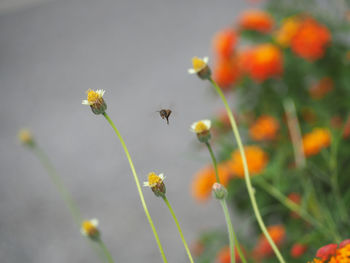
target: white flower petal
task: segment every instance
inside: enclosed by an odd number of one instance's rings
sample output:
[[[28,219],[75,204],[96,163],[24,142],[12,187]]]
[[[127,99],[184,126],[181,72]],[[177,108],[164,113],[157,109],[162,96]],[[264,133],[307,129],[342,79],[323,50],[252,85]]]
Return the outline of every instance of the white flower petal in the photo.
[[[194,122],[191,126],[191,131],[195,133],[195,128],[198,122]]]
[[[207,119],[206,120],[202,120],[203,124],[204,123],[208,130],[210,129],[211,125],[211,121]]]
[[[143,186],[146,187],[150,186],[149,185],[149,182],[143,182]]]
[[[196,74],[197,73],[193,68],[189,68],[191,69],[188,69],[188,73],[191,74]]]
[[[207,65],[209,61],[209,58],[208,57],[204,57],[203,60]]]
[[[89,100],[82,100],[82,104],[85,105],[90,105],[88,101]]]
[[[91,219],[90,222],[94,227],[97,227],[99,223],[98,219],[94,218],[95,219]]]

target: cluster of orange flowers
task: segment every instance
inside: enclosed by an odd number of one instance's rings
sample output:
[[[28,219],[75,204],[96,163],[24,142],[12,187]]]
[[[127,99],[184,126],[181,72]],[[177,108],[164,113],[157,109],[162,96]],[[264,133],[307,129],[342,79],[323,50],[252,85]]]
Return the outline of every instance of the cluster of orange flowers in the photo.
[[[216,181],[215,176],[215,172],[212,166],[207,166],[195,174],[194,179],[192,183],[191,191],[194,198],[199,201],[206,201],[210,196],[212,190],[212,186]],[[219,164],[218,168],[219,176],[221,183],[225,186],[227,186],[230,179],[237,177],[238,178],[244,178],[244,171],[241,157],[240,152],[237,150],[232,153],[231,159],[223,163]],[[267,164],[268,160],[268,156],[262,149],[257,146],[247,146],[244,148],[248,166],[249,172],[254,175],[261,173]]]
[[[350,261],[350,239],[348,239],[343,241],[339,244],[339,246],[336,244],[329,244],[320,248],[317,252],[316,254],[316,258],[312,259],[314,260],[308,263],[349,263]]]
[[[213,70],[214,78],[221,87],[226,88],[230,87],[242,76],[247,75],[257,82],[262,82],[270,78],[280,76],[283,72],[283,56],[280,47],[285,48],[290,47],[295,54],[310,61],[316,60],[324,56],[325,51],[331,40],[331,35],[328,29],[313,18],[306,15],[298,15],[290,17],[284,20],[280,28],[274,30],[275,22],[269,13],[258,10],[251,10],[243,13],[238,20],[238,29],[229,28],[221,31],[216,34],[213,41],[214,51],[217,58]],[[237,50],[237,44],[240,32],[249,30],[254,31],[264,34],[273,34],[275,42],[280,46],[269,43],[265,43],[254,46],[244,50]]]
[[[304,153],[306,157],[307,157],[318,154],[322,149],[327,147],[330,145],[331,141],[331,136],[329,130],[322,128],[315,128],[309,133],[305,135],[304,136],[302,140],[303,144]]]

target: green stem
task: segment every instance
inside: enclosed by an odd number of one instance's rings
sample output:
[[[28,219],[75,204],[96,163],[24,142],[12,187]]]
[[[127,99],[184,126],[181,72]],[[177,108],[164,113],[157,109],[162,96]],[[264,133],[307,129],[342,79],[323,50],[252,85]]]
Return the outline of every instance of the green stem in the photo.
[[[164,253],[163,248],[160,241],[156,230],[152,219],[149,213],[142,191],[139,180],[137,175],[131,158],[129,152],[123,139],[121,135],[111,119],[110,118],[106,112],[102,113],[106,119],[112,127],[114,130],[120,141],[125,152],[125,154],[129,162],[130,167],[132,171],[139,195],[144,210],[147,218],[151,227],[162,257],[163,261],[166,263],[167,261],[166,257]]]
[[[237,126],[234,118],[230,108],[224,95],[220,88],[211,77],[209,80],[218,94],[221,98],[223,102],[225,107],[232,127],[233,133],[236,139],[241,156],[244,170],[245,181],[248,192],[252,205],[257,221],[262,231],[272,248],[278,259],[280,263],[285,263],[285,261],[279,250],[269,234],[264,223],[259,210],[254,193],[255,191],[252,186],[249,173],[247,162],[243,146]]]
[[[99,238],[98,237],[97,242],[99,245],[101,249],[106,257],[108,263],[114,263],[113,257],[112,256],[104,242],[103,242],[101,238]]]
[[[57,174],[56,170],[53,165],[46,153],[35,143],[31,148],[41,162],[45,168],[53,183],[61,195],[64,201],[68,207],[72,215],[75,222],[79,227],[82,221],[82,218],[78,209],[69,193],[61,180],[60,176]]]
[[[215,172],[216,179],[219,184],[220,182],[220,180],[218,171],[217,162],[211,146],[209,142],[207,142],[205,143],[209,151],[213,164]]]
[[[177,218],[174,211],[173,210],[168,200],[165,195],[162,197],[168,208],[171,214],[172,215],[178,230],[184,246],[187,253],[189,259],[191,263],[194,263],[190,250],[185,239],[180,226]]]
[[[302,207],[295,203],[290,200],[286,197],[276,188],[261,178],[258,178],[260,179],[255,182],[268,193],[276,199],[286,207],[292,211],[297,213],[302,218],[306,221],[315,226],[321,232],[326,236],[328,237],[330,233],[324,228],[323,224],[322,224],[305,211]]]
[[[247,263],[244,255],[241,249],[237,238],[235,233],[231,219],[228,210],[227,201],[224,199],[219,201],[222,207],[224,214],[227,226],[229,238],[230,245],[231,263],[235,263],[235,253],[234,246],[238,247],[237,248],[238,253],[243,263]],[[206,143],[206,144],[210,153],[214,167],[215,171],[215,175],[218,183],[220,183],[219,178],[219,174],[217,166],[217,161],[212,149],[212,148],[209,142]]]

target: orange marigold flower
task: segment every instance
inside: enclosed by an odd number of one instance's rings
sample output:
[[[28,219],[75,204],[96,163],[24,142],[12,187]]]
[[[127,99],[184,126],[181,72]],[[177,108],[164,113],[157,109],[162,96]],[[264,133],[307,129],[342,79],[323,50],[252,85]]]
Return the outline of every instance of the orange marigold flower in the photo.
[[[220,263],[229,263],[231,262],[231,258],[230,247],[228,246],[226,246],[222,248],[217,255],[217,262]],[[238,253],[237,247],[235,245],[235,261],[237,262],[241,262],[241,259]],[[243,254],[245,254],[244,251],[244,250],[240,244]]]
[[[261,173],[265,167],[268,161],[268,157],[266,153],[260,148],[257,146],[245,146],[244,149],[249,171],[251,175],[255,175]],[[232,153],[231,159],[228,163],[229,166],[233,174],[239,177],[244,177],[244,172],[242,160],[241,155],[239,150],[237,150]]]
[[[215,171],[213,167],[211,166],[206,166],[195,174],[194,179],[192,183],[191,190],[193,197],[198,201],[206,201],[210,196],[212,191],[212,187],[215,182],[216,182]],[[223,163],[218,165],[218,167],[219,177],[222,185],[227,186],[230,178],[230,171],[225,163]]]
[[[236,45],[237,41],[237,34],[234,30],[229,28],[230,29],[225,29],[221,31],[220,31],[214,36],[213,41],[214,50],[217,55],[222,58],[229,58],[232,54],[233,56],[234,49]]]
[[[257,31],[263,33],[267,33],[271,31],[274,25],[274,21],[270,14],[266,12],[259,10],[249,10],[245,12],[244,12],[239,19],[238,23],[240,27],[244,30],[252,30]]]
[[[294,53],[301,57],[311,61],[317,60],[323,56],[325,52],[325,49],[329,43],[331,39],[331,34],[327,27],[322,25],[312,18],[305,18],[302,22],[297,32],[293,38],[291,43],[291,47]]]
[[[301,23],[301,19],[297,16],[293,16],[284,20],[281,27],[275,34],[275,41],[280,45],[283,47],[288,47],[290,44],[293,38],[297,32],[299,28]]]
[[[238,79],[239,75],[239,70],[238,63],[236,58],[230,58],[226,59],[221,59],[217,60],[213,68],[213,77],[217,84],[224,89],[230,88],[234,82]]]
[[[283,61],[282,54],[279,48],[271,44],[262,44],[255,47],[248,49],[240,53],[239,59],[240,65],[242,72],[246,73],[253,79],[258,82],[262,82],[271,77],[275,77],[281,75],[283,71]]]
[[[264,235],[261,235],[258,240],[257,244],[253,250],[253,254],[255,258],[260,259],[268,257],[272,255],[273,251],[268,241]],[[283,242],[285,238],[286,234],[286,232],[284,226],[280,225],[272,225],[274,226],[269,226],[267,229],[272,239],[276,245],[276,246],[280,246]]]
[[[303,136],[303,144],[304,152],[307,157],[310,156],[317,154],[324,148],[328,147],[330,145],[331,141],[331,136],[329,130],[321,128],[315,128],[309,133]]]
[[[295,258],[299,258],[300,257],[306,252],[308,248],[307,245],[302,244],[298,243],[295,243],[292,247],[290,253],[291,257]]]
[[[310,263],[322,263],[326,262],[331,263],[349,263],[350,261],[350,245],[349,240],[345,240],[339,244],[339,248],[337,244],[330,244],[322,247],[317,251],[316,256],[318,258],[314,258]]]
[[[250,136],[255,140],[258,141],[267,140],[271,140],[275,138],[278,130],[279,128],[279,124],[277,120],[274,117],[266,115],[262,115],[264,116],[259,117],[254,124],[250,127],[249,132]]]
[[[329,77],[325,77],[318,81],[317,83],[313,84],[309,90],[310,96],[314,99],[319,99],[323,98],[326,94],[333,90],[334,86],[333,80]]]

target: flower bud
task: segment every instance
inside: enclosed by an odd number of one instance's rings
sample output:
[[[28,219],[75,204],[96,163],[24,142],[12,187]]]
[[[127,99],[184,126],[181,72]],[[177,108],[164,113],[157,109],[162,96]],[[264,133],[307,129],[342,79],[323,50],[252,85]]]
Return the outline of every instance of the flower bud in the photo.
[[[27,129],[21,129],[18,134],[18,138],[21,143],[21,144],[29,146],[34,146],[34,139],[32,133]]]
[[[227,192],[226,188],[222,185],[218,183],[214,183],[212,187],[213,196],[217,199],[219,200],[226,199],[228,193]]]

